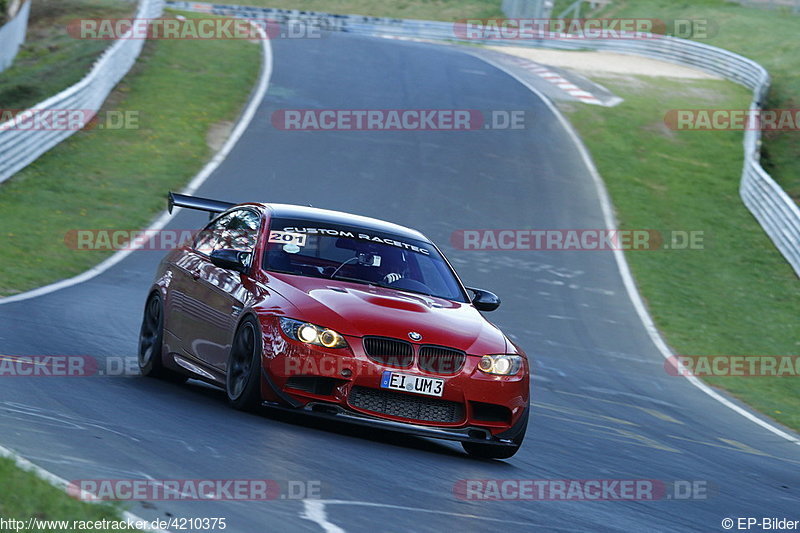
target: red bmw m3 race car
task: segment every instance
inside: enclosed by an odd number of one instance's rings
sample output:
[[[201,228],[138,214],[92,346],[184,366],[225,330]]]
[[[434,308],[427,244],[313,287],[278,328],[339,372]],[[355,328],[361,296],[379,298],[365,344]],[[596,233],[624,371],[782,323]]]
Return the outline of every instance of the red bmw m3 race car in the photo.
[[[480,314],[498,308],[499,298],[486,290],[465,287],[445,257],[431,241],[415,230],[375,219],[323,209],[281,204],[248,203],[236,204],[170,193],[169,205],[208,211],[213,218],[204,230],[162,259],[146,302],[139,344],[139,364],[142,374],[180,382],[192,377],[225,389],[231,406],[250,411],[262,406],[305,411],[323,417],[420,436],[460,441],[469,454],[484,458],[509,458],[523,443],[529,415],[529,366],[525,353]]]

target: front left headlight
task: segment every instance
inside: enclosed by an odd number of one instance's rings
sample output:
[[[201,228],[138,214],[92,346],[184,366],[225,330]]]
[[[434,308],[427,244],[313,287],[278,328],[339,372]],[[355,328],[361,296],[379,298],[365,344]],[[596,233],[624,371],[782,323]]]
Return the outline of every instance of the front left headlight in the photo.
[[[279,317],[280,324],[283,331],[286,335],[294,340],[307,344],[322,346],[328,348],[342,348],[347,346],[345,339],[337,332],[331,329],[318,326],[314,324],[284,317]]]
[[[499,355],[483,355],[478,365],[478,369],[485,373],[495,375],[503,375],[507,376],[514,375],[519,371],[522,366],[522,357],[518,355],[504,354]]]

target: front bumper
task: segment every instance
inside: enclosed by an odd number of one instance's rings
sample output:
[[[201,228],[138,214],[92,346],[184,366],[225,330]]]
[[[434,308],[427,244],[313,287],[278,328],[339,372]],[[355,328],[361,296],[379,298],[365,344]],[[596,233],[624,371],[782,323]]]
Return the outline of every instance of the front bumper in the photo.
[[[338,405],[318,402],[309,402],[299,410],[316,418],[340,421],[360,426],[392,431],[415,436],[435,438],[460,442],[487,443],[503,446],[516,446],[511,438],[503,438],[495,437],[487,428],[473,427],[450,428],[425,426],[380,418],[348,410]],[[298,413],[298,408],[288,407],[283,404],[272,402],[263,402],[263,407],[294,413]]]
[[[359,337],[347,337],[348,349],[331,350],[307,345],[287,339],[277,327],[264,327],[264,358],[262,362],[262,397],[269,406],[281,408],[287,407],[295,412],[301,409],[312,414],[365,426],[380,428],[411,434],[465,442],[509,444],[523,418],[527,420],[529,405],[529,379],[527,362],[516,376],[492,376],[479,371],[477,367],[480,356],[467,355],[465,364],[457,373],[448,375],[431,373],[420,369],[415,362],[411,367],[400,368],[376,362],[366,354]],[[380,388],[383,371],[426,376],[445,380],[444,391],[440,398]],[[392,403],[390,410],[373,408],[375,403],[388,407]],[[445,417],[442,412],[455,413]]]

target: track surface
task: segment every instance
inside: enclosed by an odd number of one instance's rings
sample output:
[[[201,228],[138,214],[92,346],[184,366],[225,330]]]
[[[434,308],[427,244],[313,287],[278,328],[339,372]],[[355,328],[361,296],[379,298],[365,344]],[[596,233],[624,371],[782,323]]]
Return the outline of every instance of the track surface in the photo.
[[[569,137],[542,101],[502,71],[453,48],[335,34],[320,40],[275,41],[275,66],[269,91],[255,120],[228,159],[196,194],[228,200],[262,200],[316,205],[374,216],[419,228],[445,248],[466,282],[500,293],[504,305],[490,317],[523,345],[534,360],[533,416],[524,448],[508,462],[483,462],[466,457],[455,444],[327,425],[299,418],[248,415],[229,410],[221,393],[193,382],[180,387],[142,378],[8,378],[0,389],[0,442],[66,479],[117,478],[199,479],[260,478],[322,481],[327,520],[347,531],[479,531],[496,529],[570,531],[717,531],[724,516],[771,516],[798,519],[800,447],[772,435],[707,397],[681,378],[669,376],[630,303],[610,252],[449,252],[450,232],[466,228],[600,228],[605,226],[594,186]],[[138,252],[91,281],[32,300],[0,306],[0,354],[134,355],[141,310],[160,252]],[[275,108],[388,108],[525,109],[533,112],[533,127],[522,131],[288,133],[272,129],[268,118]],[[452,495],[457,480],[478,478],[707,480],[713,487],[706,501],[606,502],[463,502]],[[130,509],[143,517],[184,516],[228,517],[228,531],[322,531],[321,525],[304,517],[307,505],[300,501],[266,502],[155,502]],[[203,215],[183,212],[170,224],[174,228],[201,227]]]

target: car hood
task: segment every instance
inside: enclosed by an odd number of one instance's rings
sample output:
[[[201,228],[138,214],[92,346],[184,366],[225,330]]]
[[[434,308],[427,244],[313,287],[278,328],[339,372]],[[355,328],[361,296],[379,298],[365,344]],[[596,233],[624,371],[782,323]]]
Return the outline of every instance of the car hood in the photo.
[[[484,318],[471,304],[454,302],[429,296],[379,287],[335,280],[270,273],[269,286],[290,302],[291,308],[284,310],[287,316],[333,329],[344,335],[357,336],[375,335],[408,340],[410,331],[423,335],[420,344],[433,344],[457,348],[471,354],[502,353],[509,349],[515,351],[500,330]]]

